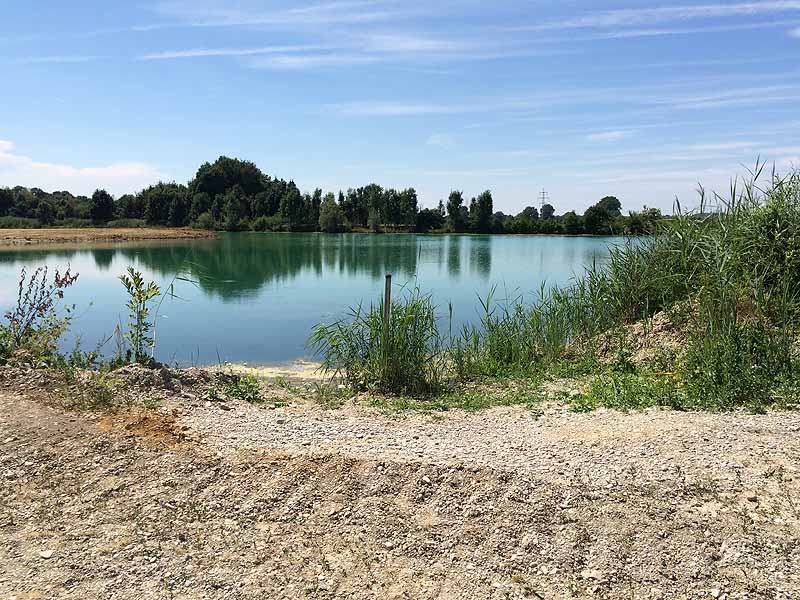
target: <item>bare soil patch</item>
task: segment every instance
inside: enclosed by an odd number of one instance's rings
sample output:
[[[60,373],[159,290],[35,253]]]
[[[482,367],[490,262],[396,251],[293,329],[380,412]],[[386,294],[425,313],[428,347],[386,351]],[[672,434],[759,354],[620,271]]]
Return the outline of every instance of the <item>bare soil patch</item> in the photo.
[[[90,242],[120,242],[144,240],[173,240],[210,239],[216,236],[215,232],[185,228],[53,228],[49,229],[0,229],[0,246],[24,246],[50,244],[72,244]]]
[[[0,390],[0,597],[35,598],[513,598],[800,598],[800,414],[776,411],[765,415],[676,413],[671,411],[571,413],[555,403],[537,409],[501,408],[475,413],[388,415],[350,403],[337,410],[326,410],[299,398],[257,407],[234,400],[208,401],[202,389],[217,384],[219,375],[196,371],[155,375],[157,407],[74,412],[40,400],[40,384],[21,388],[22,374],[6,377]],[[134,367],[121,375],[133,391],[150,385],[145,374]]]

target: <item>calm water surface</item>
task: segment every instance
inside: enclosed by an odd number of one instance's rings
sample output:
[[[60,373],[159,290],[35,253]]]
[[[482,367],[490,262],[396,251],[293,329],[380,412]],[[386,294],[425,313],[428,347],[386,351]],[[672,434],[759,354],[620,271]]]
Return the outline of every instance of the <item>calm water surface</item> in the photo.
[[[225,361],[261,364],[277,363],[309,356],[304,344],[313,325],[345,316],[348,307],[362,301],[366,303],[380,299],[387,271],[393,274],[396,295],[403,285],[416,285],[433,295],[445,318],[449,301],[454,307],[454,328],[478,318],[479,299],[497,285],[499,297],[516,292],[533,295],[543,282],[547,285],[565,284],[594,261],[603,262],[609,246],[620,239],[547,236],[472,236],[260,234],[222,234],[218,240],[142,243],[92,247],[0,250],[0,308],[5,312],[15,301],[19,270],[24,266],[31,270],[40,265],[63,268],[68,265],[81,276],[66,298],[77,306],[72,336],[65,340],[65,348],[72,348],[78,335],[85,350],[93,349],[99,341],[111,335],[118,320],[124,322],[126,295],[117,278],[130,264],[165,287],[180,270],[189,272],[198,285],[177,281],[174,288],[181,300],[166,299],[158,319],[157,359],[184,364],[209,364]],[[112,342],[105,349],[112,353]]]

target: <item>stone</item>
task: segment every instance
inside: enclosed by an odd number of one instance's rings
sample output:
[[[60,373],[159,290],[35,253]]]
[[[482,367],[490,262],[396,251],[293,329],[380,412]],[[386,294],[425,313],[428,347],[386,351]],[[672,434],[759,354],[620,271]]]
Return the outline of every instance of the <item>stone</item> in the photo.
[[[51,558],[53,556],[54,552],[51,550],[44,550],[39,552],[39,555],[41,558],[46,560]]]

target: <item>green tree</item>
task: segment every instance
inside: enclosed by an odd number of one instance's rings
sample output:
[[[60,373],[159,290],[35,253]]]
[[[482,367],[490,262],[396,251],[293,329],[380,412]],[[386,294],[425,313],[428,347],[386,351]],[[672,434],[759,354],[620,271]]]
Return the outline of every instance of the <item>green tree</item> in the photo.
[[[280,214],[288,228],[292,229],[303,223],[304,211],[304,202],[299,190],[292,182],[290,187],[281,199],[280,206]]]
[[[621,203],[617,197],[613,196],[606,196],[599,201],[595,206],[606,211],[610,215],[613,217],[617,217],[621,216]]]
[[[110,194],[104,190],[98,189],[92,194],[89,211],[91,220],[97,223],[107,222],[113,219],[114,211],[114,201]]]
[[[52,224],[55,219],[55,211],[52,204],[46,200],[41,200],[37,208],[37,218],[41,224],[46,225]]]
[[[337,203],[333,194],[331,193],[325,195],[320,208],[319,221],[319,226],[321,231],[329,233],[337,233],[347,231],[348,227],[343,208]]]
[[[548,203],[543,205],[541,209],[541,220],[549,220],[554,218],[555,214],[555,210],[552,205]]]
[[[574,235],[581,233],[581,220],[574,211],[569,211],[563,215],[563,221],[564,231],[568,234]]]
[[[447,220],[449,229],[454,232],[461,232],[466,229],[467,221],[465,218],[463,208],[463,192],[453,190],[449,196],[447,206]]]
[[[491,192],[487,190],[479,195],[477,198],[472,200],[470,208],[470,224],[473,231],[480,233],[489,233],[491,229],[493,213],[493,201]]]

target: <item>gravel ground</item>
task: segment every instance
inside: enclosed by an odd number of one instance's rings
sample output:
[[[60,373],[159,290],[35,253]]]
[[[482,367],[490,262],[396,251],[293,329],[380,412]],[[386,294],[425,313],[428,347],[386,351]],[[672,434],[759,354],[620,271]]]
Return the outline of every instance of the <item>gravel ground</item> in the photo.
[[[668,412],[573,414],[554,404],[536,412],[520,408],[399,417],[351,406],[329,412],[303,402],[269,410],[236,402],[206,403],[195,394],[173,391],[158,409],[129,408],[110,412],[70,412],[43,403],[43,393],[6,387],[0,394],[0,598],[549,598],[800,598],[800,413],[704,414]]]

